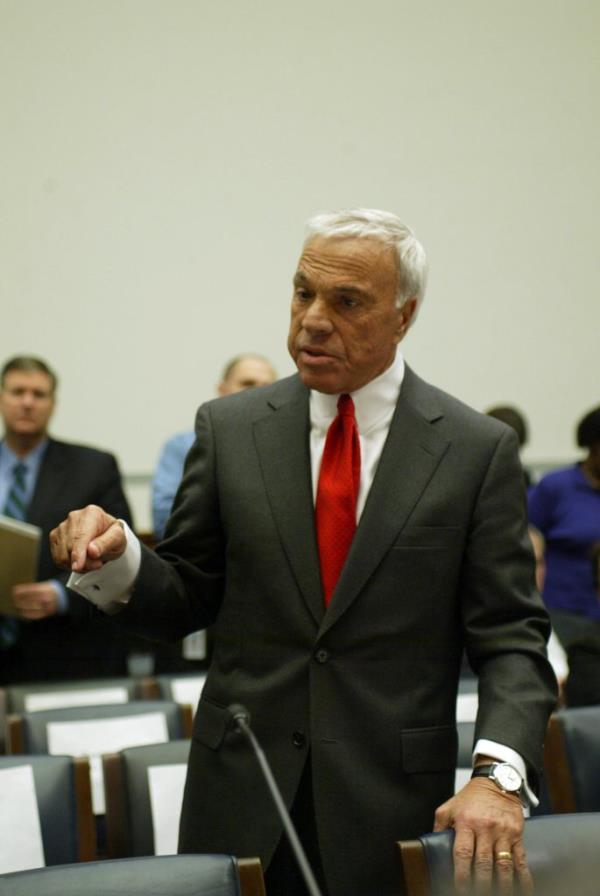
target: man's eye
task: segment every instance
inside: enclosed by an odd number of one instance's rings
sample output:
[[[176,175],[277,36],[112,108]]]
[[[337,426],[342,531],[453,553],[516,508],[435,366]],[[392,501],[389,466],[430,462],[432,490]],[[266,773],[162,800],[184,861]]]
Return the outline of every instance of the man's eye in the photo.
[[[352,297],[346,296],[342,296],[341,301],[344,306],[348,308],[352,308],[356,307],[358,303],[356,299]]]
[[[308,300],[308,290],[301,288],[297,288],[295,292],[295,296],[297,300],[303,302]]]

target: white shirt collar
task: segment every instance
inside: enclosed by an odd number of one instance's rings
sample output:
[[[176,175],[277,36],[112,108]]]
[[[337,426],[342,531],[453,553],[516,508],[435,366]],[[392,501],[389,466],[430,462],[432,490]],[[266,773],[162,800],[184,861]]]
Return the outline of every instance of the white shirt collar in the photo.
[[[48,439],[46,438],[23,457],[20,457],[11,450],[4,439],[0,441],[0,456],[2,459],[2,465],[6,464],[12,471],[17,463],[21,463],[25,466],[29,473],[36,473],[44,453],[48,444]]]
[[[394,362],[384,372],[361,388],[350,394],[354,402],[358,430],[361,435],[366,435],[384,419],[389,419],[397,402],[404,375],[405,365],[401,351],[397,350]],[[326,394],[311,389],[310,396],[310,419],[312,428],[326,432],[337,413],[337,402],[340,394]]]

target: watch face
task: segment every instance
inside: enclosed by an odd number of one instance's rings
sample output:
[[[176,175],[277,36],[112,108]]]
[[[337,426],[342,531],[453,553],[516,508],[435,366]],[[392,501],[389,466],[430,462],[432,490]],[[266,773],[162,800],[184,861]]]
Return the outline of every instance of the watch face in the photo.
[[[498,764],[494,770],[494,777],[502,789],[508,792],[516,792],[522,787],[522,779],[520,774],[511,766],[507,764]]]

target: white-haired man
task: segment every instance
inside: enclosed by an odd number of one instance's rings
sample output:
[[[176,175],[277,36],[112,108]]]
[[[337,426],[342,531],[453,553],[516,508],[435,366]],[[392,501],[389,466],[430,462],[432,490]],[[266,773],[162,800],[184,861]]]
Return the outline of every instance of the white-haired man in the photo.
[[[332,896],[391,896],[401,890],[393,842],[433,829],[454,827],[456,882],[464,889],[473,874],[484,893],[495,879],[502,893],[511,892],[515,874],[526,893],[531,885],[522,843],[523,811],[540,765],[544,728],[555,699],[555,679],[544,654],[549,622],[533,584],[533,560],[526,529],[522,478],[514,432],[418,379],[396,349],[414,319],[424,288],[425,254],[411,231],[390,213],[359,209],[313,217],[294,278],[289,348],[299,373],[268,388],[209,403],[198,411],[197,432],[166,539],[155,554],[142,550],[118,522],[95,507],[72,514],[52,535],[56,559],[72,569],[79,588],[134,629],[176,638],[203,625],[215,623],[215,653],[196,715],[180,829],[180,850],[260,854],[266,869],[269,896],[305,893],[253,756],[229,725],[228,705],[238,701],[247,706],[324,892]],[[474,779],[453,796],[456,749],[455,704],[462,647],[481,678]],[[119,589],[104,584],[124,566]]]

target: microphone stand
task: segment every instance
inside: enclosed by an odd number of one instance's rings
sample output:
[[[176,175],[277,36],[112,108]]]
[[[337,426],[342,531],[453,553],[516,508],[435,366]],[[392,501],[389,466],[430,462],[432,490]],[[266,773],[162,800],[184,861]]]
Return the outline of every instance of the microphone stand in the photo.
[[[307,858],[297,834],[265,755],[249,725],[250,717],[249,712],[243,707],[239,705],[229,706],[229,711],[237,727],[246,737],[251,745],[262,771],[272,798],[275,804],[310,896],[322,896]]]

